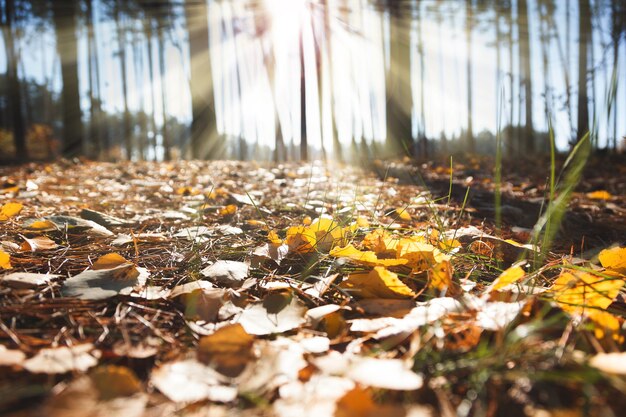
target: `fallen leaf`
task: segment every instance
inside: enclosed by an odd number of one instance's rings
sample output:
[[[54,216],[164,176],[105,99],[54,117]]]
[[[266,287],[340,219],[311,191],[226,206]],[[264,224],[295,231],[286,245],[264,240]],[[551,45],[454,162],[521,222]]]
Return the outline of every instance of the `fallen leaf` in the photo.
[[[24,362],[23,367],[30,372],[34,373],[57,374],[61,374],[73,371],[84,371],[97,365],[100,352],[94,349],[92,344],[88,343],[69,347],[43,348],[36,355]]]
[[[515,320],[524,307],[525,302],[515,302],[511,303],[495,301],[485,303],[478,312],[476,318],[477,325],[485,330],[496,331],[503,330],[514,320]]]
[[[289,250],[289,246],[286,244],[282,244],[266,243],[254,249],[252,253],[253,257],[257,262],[264,259],[271,260],[280,265],[282,261],[288,254]]]
[[[415,293],[405,284],[398,278],[398,275],[382,267],[374,267],[372,271],[354,273],[350,274],[347,279],[339,285],[352,295],[364,298],[407,298],[414,297]]]
[[[586,313],[589,318],[595,325],[594,334],[600,340],[606,337],[610,337],[618,343],[622,343],[625,339],[621,334],[621,322],[619,318],[612,314],[605,311],[591,310]]]
[[[605,249],[600,252],[598,256],[600,262],[603,267],[609,269],[620,272],[621,273],[626,274],[626,248],[618,247],[613,247],[615,248]]]
[[[32,221],[27,221],[22,227],[27,230],[35,232],[49,232],[58,230],[56,224],[48,220],[34,220]]]
[[[594,367],[604,372],[612,374],[622,375],[626,375],[626,352],[617,352],[613,353],[599,353],[590,359],[589,364]]]
[[[415,390],[420,388],[423,384],[423,378],[411,370],[409,363],[399,359],[360,358],[354,358],[346,374],[346,376],[352,379],[356,382],[366,386],[395,390]]]
[[[238,208],[235,204],[230,204],[220,209],[218,213],[219,215],[224,217],[226,216],[230,216],[234,215],[237,212]]]
[[[604,190],[597,190],[599,191],[590,192],[586,194],[587,198],[594,200],[610,200],[613,196],[608,192]]]
[[[436,290],[440,293],[446,293],[450,295],[457,295],[461,293],[460,287],[453,280],[453,269],[451,263],[448,261],[444,261],[437,264],[428,270],[428,275],[429,279],[428,284],[429,287]]]
[[[26,356],[21,350],[13,349],[8,349],[3,345],[0,344],[0,367],[5,366],[14,366],[18,365],[21,366],[25,360]]]
[[[178,361],[166,363],[155,369],[151,375],[150,382],[162,393],[172,401],[177,402],[190,403],[205,400],[224,402],[229,402],[234,400],[237,396],[237,388],[226,385],[228,378],[222,375],[212,368],[201,363],[194,359]]]
[[[433,246],[414,238],[403,238],[398,242],[397,249],[397,258],[407,260],[407,265],[418,271],[426,270],[436,265],[439,260],[434,256],[440,252]],[[441,258],[443,261],[445,258]]]
[[[52,280],[60,277],[59,275],[17,272],[6,275],[0,277],[0,282],[10,287],[18,289],[33,288],[50,284]]]
[[[254,357],[252,350],[254,342],[254,337],[248,334],[240,324],[236,323],[221,328],[211,335],[205,336],[200,339],[198,346],[197,353],[199,361],[210,366],[222,374],[232,378],[237,377]]]
[[[29,238],[23,237],[24,241],[20,247],[22,251],[36,252],[48,250],[53,250],[59,247],[57,243],[51,239],[45,236],[39,236],[34,238]]]
[[[119,266],[132,263],[130,262],[120,255],[116,253],[110,253],[105,255],[104,255],[97,259],[92,266],[92,270],[102,270],[115,268]]]
[[[98,392],[101,400],[109,400],[118,397],[129,397],[141,391],[141,383],[133,371],[127,367],[110,365],[96,368],[89,374]]]
[[[364,247],[373,251],[378,255],[384,254],[389,255],[396,255],[398,245],[400,238],[391,234],[386,229],[376,229],[366,235],[363,239],[362,243]]]
[[[10,260],[10,255],[4,251],[0,250],[0,268],[3,269],[12,269],[12,266]]]
[[[489,292],[493,291],[497,291],[509,285],[517,282],[521,279],[526,275],[524,270],[520,265],[515,265],[510,267],[501,273],[494,281],[487,291]]]
[[[214,322],[218,319],[218,314],[225,301],[224,299],[226,291],[224,289],[216,288],[200,289],[196,289],[188,293],[182,294],[180,297],[185,308],[184,314],[187,319],[200,319],[209,322]]]
[[[403,220],[404,221],[409,221],[412,219],[410,214],[409,213],[406,209],[407,208],[396,208],[395,211],[399,219]]]
[[[80,214],[81,218],[92,221],[100,225],[105,227],[109,227],[124,226],[130,224],[130,222],[120,218],[109,215],[96,211],[88,209],[83,209]]]
[[[19,214],[23,208],[23,205],[20,203],[11,203],[11,202],[3,205],[0,209],[0,222],[6,221],[15,216]]]
[[[68,232],[73,233],[78,233],[82,231],[85,231],[92,234],[102,236],[111,236],[114,234],[104,227],[92,221],[70,216],[50,216],[45,219],[54,224],[58,229],[63,229],[67,228]]]
[[[282,385],[279,389],[279,398],[274,402],[273,407],[274,411],[278,417],[291,417],[295,416],[306,417],[312,417],[333,416],[336,411],[336,401],[355,386],[354,382],[349,379],[343,377],[323,375],[313,375],[310,380],[306,383],[299,381],[295,381]]]
[[[240,287],[249,275],[249,266],[247,263],[227,260],[219,260],[204,269],[200,273],[205,277],[213,281],[229,287]]]
[[[604,310],[610,305],[618,294],[624,283],[624,279],[608,279],[591,273],[575,270],[570,270],[564,269],[552,286],[551,291],[554,295],[554,301],[558,303],[563,310],[570,312],[582,313],[585,309],[592,308],[598,308]]]
[[[357,263],[370,266],[393,266],[407,264],[409,260],[405,259],[378,259],[377,255],[372,251],[361,251],[357,249],[351,244],[344,247],[336,247],[329,252],[330,256],[347,258]]]
[[[256,303],[249,306],[243,311],[239,319],[239,322],[247,333],[254,335],[267,335],[277,333],[282,333],[296,328],[305,322],[304,315],[306,311],[306,307],[295,297],[289,294],[272,293],[265,297],[262,303]]]
[[[133,264],[124,264],[110,269],[88,270],[75,276],[71,277],[64,282],[61,290],[62,296],[75,297],[86,300],[100,300],[112,297],[117,295],[123,291],[130,291],[136,285],[140,283],[138,279],[140,274]]]

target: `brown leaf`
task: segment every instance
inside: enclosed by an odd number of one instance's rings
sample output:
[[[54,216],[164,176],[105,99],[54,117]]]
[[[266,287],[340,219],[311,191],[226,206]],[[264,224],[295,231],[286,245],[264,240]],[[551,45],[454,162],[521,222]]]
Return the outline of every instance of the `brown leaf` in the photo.
[[[248,334],[240,324],[233,324],[221,328],[211,335],[203,337],[199,343],[197,353],[200,361],[212,367],[222,374],[230,377],[234,377],[238,376],[253,358],[252,349],[254,341],[254,337]]]

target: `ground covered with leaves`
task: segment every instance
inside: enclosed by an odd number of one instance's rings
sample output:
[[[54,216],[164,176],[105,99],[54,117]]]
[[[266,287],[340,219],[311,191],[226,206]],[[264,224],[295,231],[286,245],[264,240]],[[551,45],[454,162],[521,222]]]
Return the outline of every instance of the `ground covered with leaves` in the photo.
[[[535,171],[501,179],[477,160],[451,166],[375,163],[371,170],[314,164],[272,166],[234,162],[124,163],[61,162],[0,169],[0,412],[8,415],[77,416],[415,416],[623,416],[626,403],[626,354],[624,350],[624,288],[626,268],[625,192],[619,165],[600,180],[576,180],[578,187],[551,186]]]

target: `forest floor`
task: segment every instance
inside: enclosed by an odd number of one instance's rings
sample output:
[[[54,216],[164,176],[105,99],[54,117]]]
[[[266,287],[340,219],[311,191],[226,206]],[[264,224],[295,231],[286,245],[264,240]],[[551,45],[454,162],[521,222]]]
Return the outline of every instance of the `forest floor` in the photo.
[[[571,167],[557,178],[551,195],[549,164],[538,161],[504,164],[499,182],[490,159],[474,159],[452,164],[375,163],[366,169],[319,164],[270,165],[248,162],[104,163],[69,161],[0,168],[0,414],[14,416],[287,416],[534,417],[623,416],[626,408],[625,298],[626,248],[626,165],[623,160],[591,160],[582,174]]]

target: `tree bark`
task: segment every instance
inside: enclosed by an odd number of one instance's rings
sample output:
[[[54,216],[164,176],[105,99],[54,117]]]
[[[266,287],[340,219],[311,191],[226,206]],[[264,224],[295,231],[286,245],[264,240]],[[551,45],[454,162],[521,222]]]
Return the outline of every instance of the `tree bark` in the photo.
[[[13,127],[13,140],[15,148],[15,156],[18,161],[25,161],[28,157],[26,142],[24,120],[22,107],[23,103],[22,93],[17,70],[18,58],[15,48],[15,40],[13,32],[13,27],[15,23],[15,0],[6,0],[4,13],[5,17],[4,36],[7,65],[8,101]]]
[[[115,21],[119,48],[120,68],[124,108],[123,117],[123,141],[127,159],[132,160],[132,133],[131,118],[128,103],[128,85],[126,67],[126,32],[124,27],[120,23],[122,16],[120,9],[120,4],[115,4]]]
[[[185,9],[189,42],[190,62],[190,85],[192,104],[192,119],[190,143],[190,153],[193,158],[202,159],[212,159],[220,157],[219,148],[219,139],[216,128],[215,111],[214,106],[210,56],[209,51],[207,7],[205,0],[187,0]]]
[[[533,117],[532,80],[529,24],[527,0],[518,0],[518,8],[519,36],[520,40],[519,55],[522,73],[522,81],[524,88],[525,110],[525,115],[524,136],[523,140],[526,153],[531,154],[535,152]]]
[[[466,29],[467,65],[466,71],[467,83],[467,122],[466,141],[467,151],[471,153],[475,152],[475,146],[472,121],[472,115],[473,111],[472,106],[472,48],[472,21],[473,17],[472,4],[472,0],[466,0]]]
[[[587,82],[588,60],[588,51],[589,35],[591,28],[590,5],[588,0],[579,0],[579,56],[578,99],[577,130],[576,140],[580,141],[589,130],[589,116]]]

